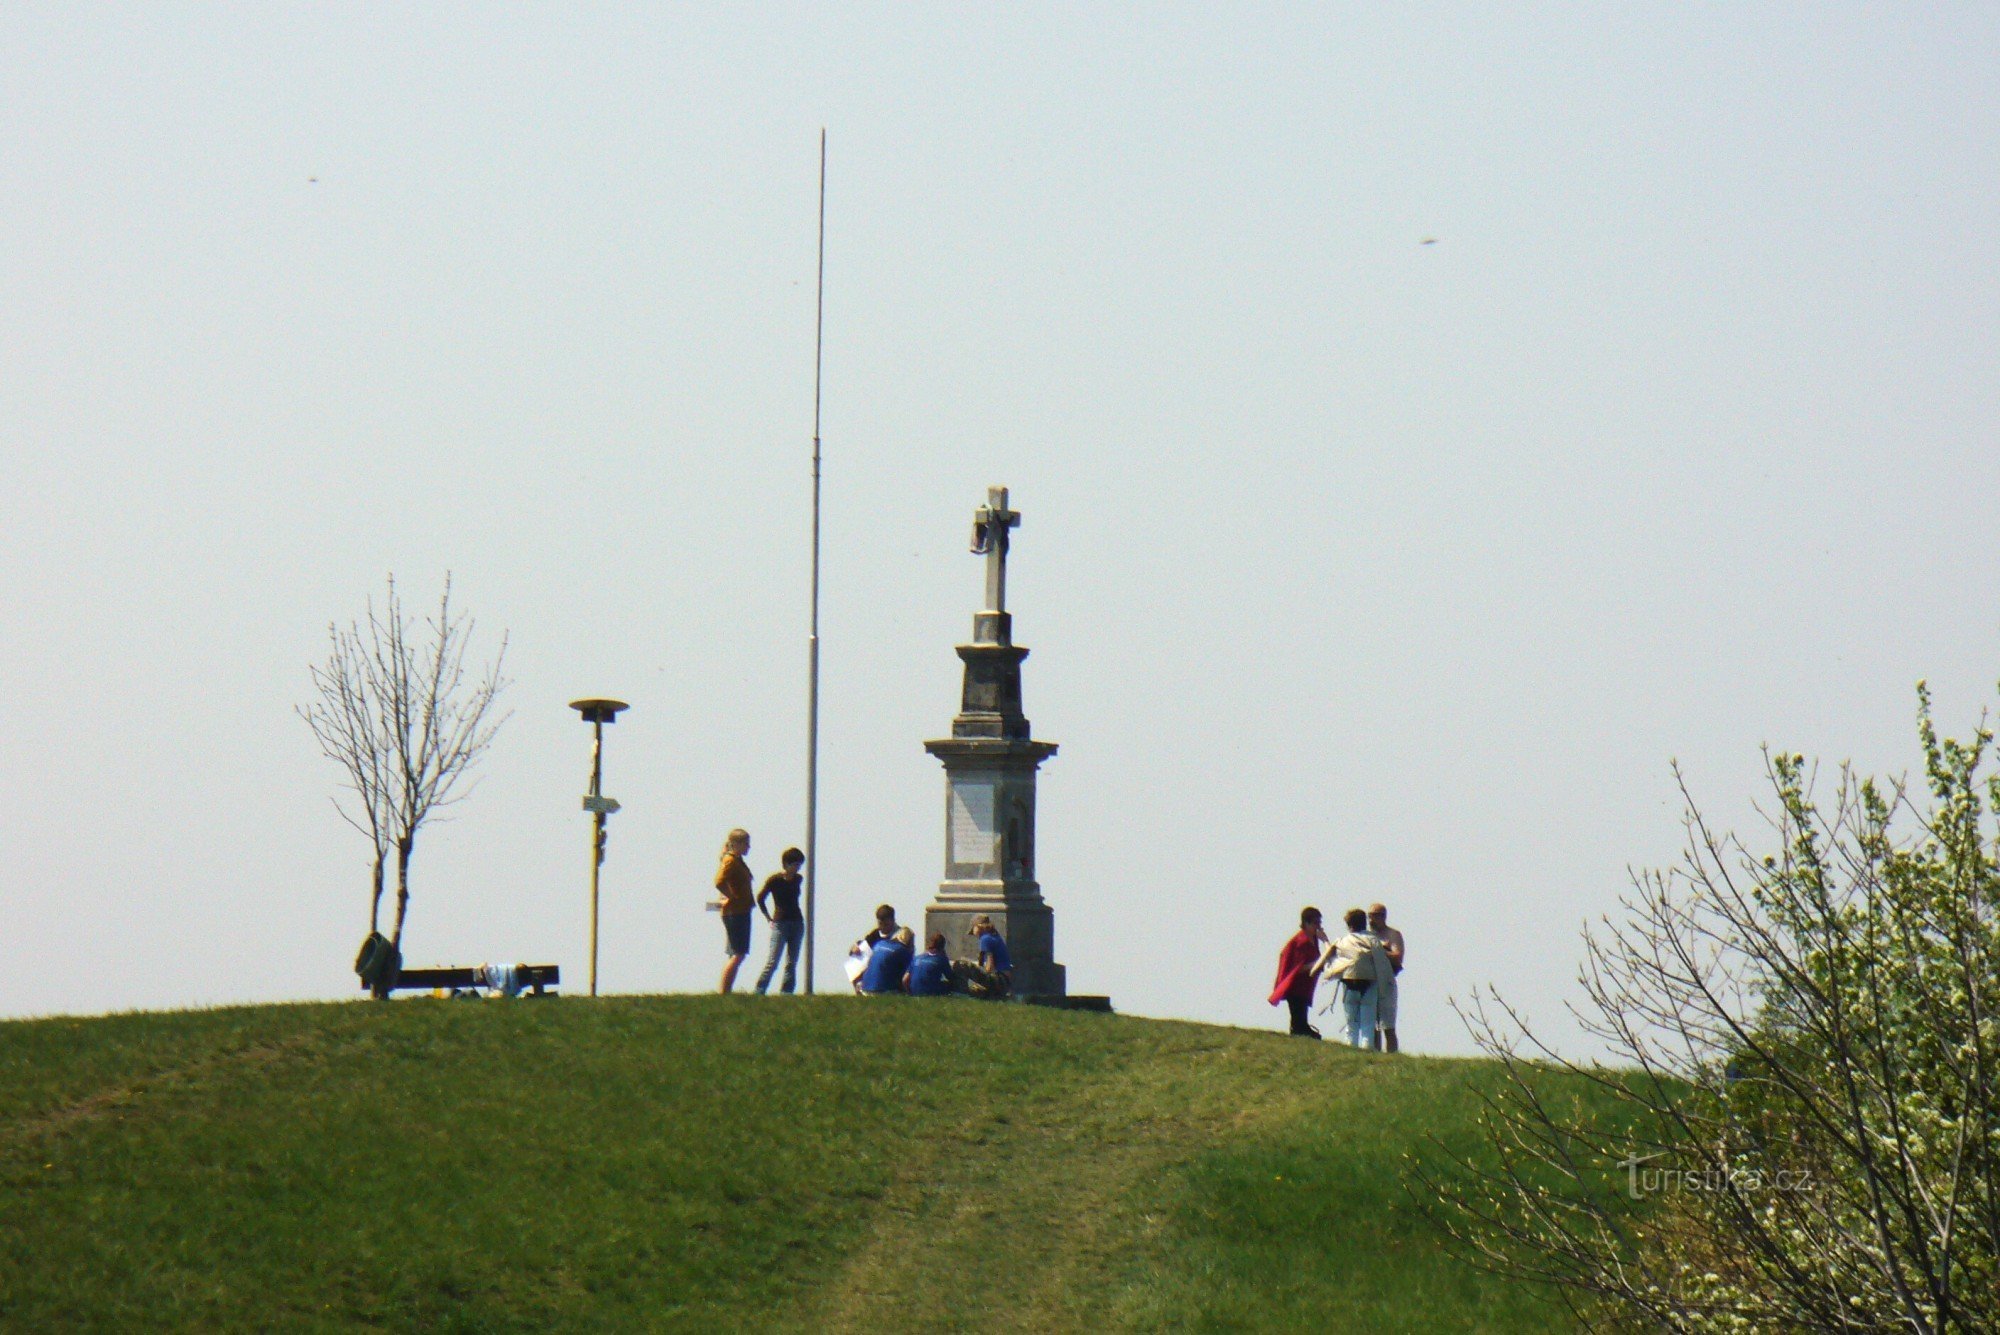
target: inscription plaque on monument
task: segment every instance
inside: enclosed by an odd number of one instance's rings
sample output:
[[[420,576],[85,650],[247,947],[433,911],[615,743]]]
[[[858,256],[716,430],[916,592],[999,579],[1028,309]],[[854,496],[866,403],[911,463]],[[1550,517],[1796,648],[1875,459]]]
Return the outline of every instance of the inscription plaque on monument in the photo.
[[[950,784],[950,862],[963,865],[990,866],[996,862],[995,784],[989,779],[960,778]]]

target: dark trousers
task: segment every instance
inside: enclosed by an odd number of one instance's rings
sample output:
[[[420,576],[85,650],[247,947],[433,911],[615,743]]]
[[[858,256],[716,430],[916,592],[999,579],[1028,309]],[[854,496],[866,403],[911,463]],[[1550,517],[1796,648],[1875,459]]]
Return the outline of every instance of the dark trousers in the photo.
[[[1287,996],[1286,1002],[1290,1015],[1290,1031],[1291,1035],[1317,1036],[1309,1021],[1311,1000],[1310,996]]]
[[[970,996],[986,999],[1003,999],[1011,993],[1011,975],[986,970],[976,963],[962,960],[952,960],[951,969],[956,985]]]

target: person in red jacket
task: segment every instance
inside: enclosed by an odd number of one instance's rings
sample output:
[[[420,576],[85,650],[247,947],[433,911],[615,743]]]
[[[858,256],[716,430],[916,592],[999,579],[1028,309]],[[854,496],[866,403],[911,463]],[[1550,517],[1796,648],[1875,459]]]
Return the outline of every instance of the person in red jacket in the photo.
[[[1322,925],[1322,915],[1316,907],[1308,906],[1301,911],[1300,929],[1281,950],[1276,981],[1268,1002],[1274,1006],[1283,1000],[1290,1010],[1290,1034],[1317,1039],[1322,1036],[1309,1022],[1310,1007],[1318,979],[1318,963],[1327,937]]]

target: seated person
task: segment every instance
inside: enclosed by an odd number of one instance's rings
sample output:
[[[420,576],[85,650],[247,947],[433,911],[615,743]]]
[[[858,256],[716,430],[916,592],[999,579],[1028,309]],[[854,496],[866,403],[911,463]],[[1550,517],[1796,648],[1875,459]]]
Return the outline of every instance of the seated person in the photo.
[[[865,996],[901,992],[914,955],[913,938],[907,929],[900,929],[893,934],[881,937],[871,947],[869,959],[858,983],[858,990]]]
[[[914,958],[905,979],[906,990],[913,996],[942,996],[951,994],[954,985],[953,966],[946,952],[946,935],[941,932],[933,932],[928,939],[926,951]]]
[[[892,937],[902,930],[897,924],[893,907],[884,903],[875,910],[876,925],[850,949],[847,965],[847,974],[857,993],[862,991],[861,978],[866,969],[873,946],[886,937]]]
[[[892,937],[905,930],[897,923],[895,911],[891,905],[885,904],[879,906],[875,912],[876,926],[867,933],[862,940],[863,944],[871,949],[879,941],[887,937]]]
[[[978,997],[994,999],[1010,996],[1012,967],[1009,951],[990,916],[981,914],[975,919],[968,935],[978,940],[979,962],[953,961],[953,971],[962,981],[968,994]]]

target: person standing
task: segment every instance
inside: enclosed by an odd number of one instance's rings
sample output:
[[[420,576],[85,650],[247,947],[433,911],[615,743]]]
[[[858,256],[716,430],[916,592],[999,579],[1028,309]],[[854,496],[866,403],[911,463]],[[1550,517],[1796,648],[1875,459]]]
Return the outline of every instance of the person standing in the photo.
[[[1398,929],[1388,926],[1386,905],[1378,902],[1368,908],[1368,930],[1380,940],[1391,967],[1390,975],[1378,988],[1375,1048],[1393,1054],[1399,1051],[1396,1029],[1398,1004],[1399,976],[1404,969],[1406,948],[1403,935]]]
[[[768,878],[756,896],[756,909],[764,915],[771,930],[767,961],[756,983],[756,993],[765,994],[782,957],[785,961],[780,992],[791,995],[795,990],[797,967],[805,926],[800,904],[804,854],[793,846],[781,854],[782,870]]]
[[[1301,911],[1299,931],[1281,949],[1276,981],[1268,1002],[1275,1006],[1283,1000],[1290,1012],[1290,1035],[1320,1039],[1321,1033],[1309,1023],[1310,1009],[1319,974],[1318,962],[1326,935],[1322,925],[1322,914],[1316,907],[1308,906]]]
[[[1379,939],[1368,932],[1368,917],[1364,910],[1355,907],[1344,914],[1348,933],[1328,947],[1317,968],[1325,977],[1339,979],[1348,1042],[1356,1048],[1373,1049],[1375,1039],[1379,980],[1392,977],[1392,969]]]
[[[720,895],[719,907],[726,936],[726,962],[721,976],[720,991],[725,994],[732,992],[738,971],[750,948],[753,878],[745,860],[751,841],[747,830],[731,829],[726,838],[714,884]]]

